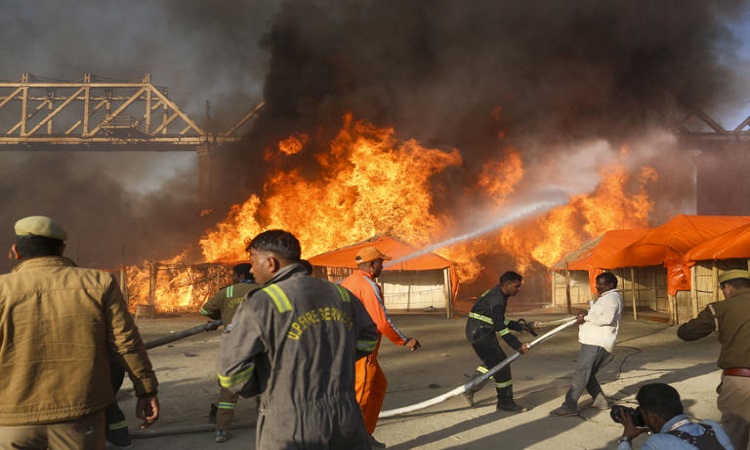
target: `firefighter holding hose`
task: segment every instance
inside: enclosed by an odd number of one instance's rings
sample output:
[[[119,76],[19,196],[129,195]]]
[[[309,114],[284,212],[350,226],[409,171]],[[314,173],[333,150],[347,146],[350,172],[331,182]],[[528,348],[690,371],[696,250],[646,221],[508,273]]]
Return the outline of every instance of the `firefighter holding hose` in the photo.
[[[212,319],[221,319],[226,329],[231,322],[235,312],[239,305],[246,300],[248,294],[259,287],[255,282],[250,272],[251,264],[241,263],[234,266],[232,270],[232,284],[223,287],[202,306],[200,313]],[[217,404],[212,406],[209,420],[216,423],[215,436],[215,442],[220,443],[226,442],[228,438],[227,434],[233,419],[236,406],[239,396],[231,391],[220,387]]]
[[[507,344],[523,355],[528,351],[527,345],[521,342],[510,330],[519,331],[529,330],[519,321],[512,321],[504,319],[509,298],[516,295],[520,290],[523,278],[519,273],[508,271],[501,275],[498,285],[484,293],[475,303],[469,315],[466,326],[466,336],[482,362],[471,379],[477,378],[499,363],[507,358],[499,344],[497,337],[502,337]],[[510,366],[506,366],[493,376],[497,397],[496,411],[522,412],[527,409],[516,403],[513,398],[513,384]],[[470,406],[474,405],[473,394],[483,386],[479,385],[463,394],[465,400]]]

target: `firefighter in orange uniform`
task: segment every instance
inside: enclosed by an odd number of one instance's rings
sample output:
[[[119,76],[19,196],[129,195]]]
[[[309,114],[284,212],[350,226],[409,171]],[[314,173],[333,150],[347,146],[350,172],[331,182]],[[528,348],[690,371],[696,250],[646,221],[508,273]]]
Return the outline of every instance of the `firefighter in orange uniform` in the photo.
[[[377,326],[378,336],[377,346],[372,354],[356,361],[355,372],[356,376],[355,387],[357,399],[363,414],[369,437],[370,445],[374,448],[384,448],[385,445],[377,441],[373,436],[386,391],[387,385],[387,380],[377,360],[377,355],[382,336],[386,336],[396,345],[403,346],[412,351],[419,349],[422,344],[415,338],[408,338],[393,324],[385,307],[382,290],[375,280],[381,273],[383,269],[383,263],[392,258],[383,254],[373,246],[361,248],[355,258],[358,268],[352,274],[342,281],[341,285],[360,298],[370,316]]]

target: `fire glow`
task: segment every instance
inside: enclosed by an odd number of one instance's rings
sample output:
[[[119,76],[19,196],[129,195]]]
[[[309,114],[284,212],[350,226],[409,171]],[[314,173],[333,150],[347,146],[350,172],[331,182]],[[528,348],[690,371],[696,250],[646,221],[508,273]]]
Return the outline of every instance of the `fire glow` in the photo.
[[[504,253],[514,256],[519,271],[527,270],[532,260],[548,266],[588,240],[608,230],[644,227],[653,206],[644,189],[658,176],[653,169],[643,167],[635,178],[619,163],[600,169],[601,182],[593,192],[570,197],[566,204],[547,204],[544,210],[530,218],[520,216],[518,224],[506,223],[458,242],[450,238],[471,233],[473,224],[462,223],[462,217],[454,212],[438,210],[436,199],[447,189],[459,189],[467,197],[480,202],[475,206],[499,224],[499,214],[524,177],[525,171],[521,152],[511,147],[500,150],[500,158],[487,160],[468,186],[451,186],[442,175],[448,170],[466,170],[460,151],[424,148],[417,140],[398,141],[393,128],[382,128],[357,120],[350,114],[344,117],[343,126],[326,150],[315,155],[319,171],[314,179],[303,177],[301,169],[279,170],[268,174],[262,192],[231,208],[226,218],[205,232],[199,243],[204,261],[228,263],[245,259],[245,242],[263,230],[278,228],[292,231],[302,243],[303,257],[309,257],[385,233],[422,248],[435,248],[435,252],[456,263],[462,284],[475,280],[482,268],[478,258],[483,254]],[[204,292],[194,292],[195,287],[186,282],[192,278],[183,274],[184,280],[160,286],[153,297],[158,311],[196,310],[220,283],[207,283]],[[283,158],[307,151],[308,136],[296,134],[265,151],[265,158]],[[148,296],[149,286],[143,273],[146,269],[131,267],[128,272],[128,289],[134,302],[143,303]],[[169,264],[186,263],[182,255],[177,255]]]

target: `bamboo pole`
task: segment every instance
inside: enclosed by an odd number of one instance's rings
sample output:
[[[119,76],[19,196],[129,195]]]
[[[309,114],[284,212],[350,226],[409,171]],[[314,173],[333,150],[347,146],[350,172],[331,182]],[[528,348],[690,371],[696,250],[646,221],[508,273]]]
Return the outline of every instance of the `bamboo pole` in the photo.
[[[699,308],[698,297],[697,283],[696,274],[697,274],[696,265],[691,266],[691,294],[692,314],[692,318],[697,317]]]
[[[572,305],[570,289],[570,276],[568,268],[568,264],[566,261],[566,268],[564,272],[565,276],[565,289],[566,299],[567,313],[572,315]]]
[[[713,261],[712,272],[712,297],[714,302],[720,300],[719,292],[720,290],[718,284],[718,268],[716,265],[716,261]]]
[[[669,317],[670,323],[671,325],[675,325],[677,322],[677,313],[676,296],[671,294],[668,294],[669,304],[669,313],[670,319]]]
[[[634,267],[630,267],[631,279],[631,291],[633,306],[633,314],[634,320],[638,320],[637,309],[636,295],[635,282],[635,269]]]

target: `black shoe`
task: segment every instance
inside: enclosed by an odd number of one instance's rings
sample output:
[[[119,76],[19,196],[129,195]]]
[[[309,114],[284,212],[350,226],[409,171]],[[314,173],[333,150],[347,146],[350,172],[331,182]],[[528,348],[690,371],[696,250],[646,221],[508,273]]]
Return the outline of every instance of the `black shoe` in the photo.
[[[470,390],[463,393],[462,392],[462,396],[465,402],[469,407],[473,407],[475,405],[474,398],[474,391]]]
[[[128,449],[133,447],[131,438],[127,427],[122,427],[111,430],[107,430],[106,435],[106,448],[119,449]]]
[[[497,412],[498,411],[521,412],[527,411],[527,408],[517,404],[511,399],[503,399],[498,401],[496,407]]]
[[[386,448],[385,444],[376,440],[373,435],[369,434],[368,437],[368,442],[371,448],[371,449]]]

